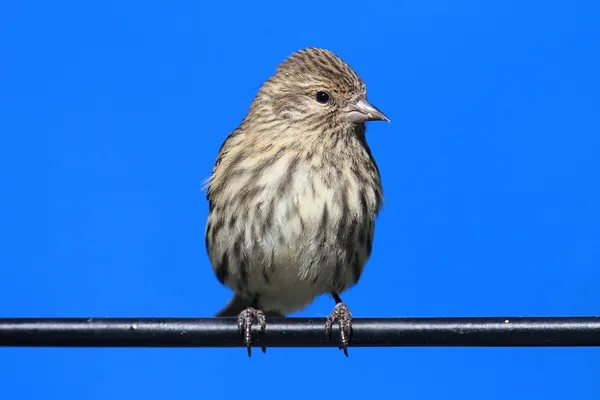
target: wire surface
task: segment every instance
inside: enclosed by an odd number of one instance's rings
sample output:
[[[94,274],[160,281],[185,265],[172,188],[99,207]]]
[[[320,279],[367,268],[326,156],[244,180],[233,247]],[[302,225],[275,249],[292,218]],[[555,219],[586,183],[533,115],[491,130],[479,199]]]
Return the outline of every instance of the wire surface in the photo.
[[[493,317],[470,318],[353,318],[353,334],[350,347],[437,346],[501,347],[516,346],[600,346],[600,317]],[[0,346],[53,347],[244,347],[235,318],[0,318]],[[265,333],[260,333],[254,328],[252,338],[252,346],[283,347],[338,347],[339,331],[335,323],[332,340],[325,339],[323,330],[325,319],[295,318],[268,318]]]

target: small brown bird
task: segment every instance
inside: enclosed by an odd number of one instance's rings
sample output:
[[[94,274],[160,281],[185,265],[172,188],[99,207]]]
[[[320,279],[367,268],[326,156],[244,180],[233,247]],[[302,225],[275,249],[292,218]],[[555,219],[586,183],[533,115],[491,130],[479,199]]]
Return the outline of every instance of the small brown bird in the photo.
[[[383,194],[379,171],[365,138],[365,121],[389,120],[383,113],[367,101],[365,84],[350,66],[328,49],[306,48],[291,55],[261,87],[242,123],[224,140],[207,186],[209,212],[206,230],[206,248],[218,281],[235,291],[232,300],[216,316],[238,316],[238,325],[250,355],[251,326],[255,318],[264,332],[267,316],[282,316],[303,309],[321,294],[330,293],[336,304],[325,325],[325,335],[331,338],[332,324],[337,320],[340,330],[340,346],[346,354],[351,332],[351,313],[339,295],[357,282],[371,253],[375,220],[382,204]]]

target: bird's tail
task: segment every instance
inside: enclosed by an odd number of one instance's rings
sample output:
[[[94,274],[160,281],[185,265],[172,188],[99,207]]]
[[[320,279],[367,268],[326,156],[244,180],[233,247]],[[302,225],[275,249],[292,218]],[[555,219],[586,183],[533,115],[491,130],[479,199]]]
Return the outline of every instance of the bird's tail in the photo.
[[[215,317],[233,317],[238,316],[241,312],[247,308],[253,306],[250,302],[237,295],[234,295],[227,305],[216,314]],[[274,310],[264,312],[267,317],[284,318],[284,314]]]
[[[251,304],[238,295],[234,295],[227,305],[222,309],[214,316],[219,317],[227,317],[238,316],[244,309],[249,308]]]

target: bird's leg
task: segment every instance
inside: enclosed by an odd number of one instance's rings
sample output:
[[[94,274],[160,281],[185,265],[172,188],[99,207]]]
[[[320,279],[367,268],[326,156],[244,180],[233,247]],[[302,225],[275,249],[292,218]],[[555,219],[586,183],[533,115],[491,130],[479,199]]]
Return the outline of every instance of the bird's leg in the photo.
[[[266,325],[266,318],[263,312],[259,309],[251,307],[249,307],[239,313],[237,324],[240,331],[244,338],[244,342],[247,348],[248,356],[251,356],[251,333],[253,321],[256,318],[260,328],[260,332],[264,332]],[[266,352],[266,348],[263,346],[262,348],[263,352]]]
[[[345,355],[348,357],[347,347],[352,333],[352,317],[349,309],[342,301],[337,293],[331,293],[336,303],[334,310],[329,315],[325,324],[325,334],[328,339],[331,338],[333,322],[337,320],[340,331],[340,349],[343,349]]]
[[[252,306],[245,309],[239,314],[237,324],[241,334],[244,338],[244,342],[247,348],[248,356],[251,357],[251,335],[253,320],[256,319],[259,325],[260,331],[261,333],[265,331],[266,327],[266,318],[264,312],[257,307],[258,299],[254,300]],[[266,347],[262,346],[261,348],[264,354],[266,351]]]

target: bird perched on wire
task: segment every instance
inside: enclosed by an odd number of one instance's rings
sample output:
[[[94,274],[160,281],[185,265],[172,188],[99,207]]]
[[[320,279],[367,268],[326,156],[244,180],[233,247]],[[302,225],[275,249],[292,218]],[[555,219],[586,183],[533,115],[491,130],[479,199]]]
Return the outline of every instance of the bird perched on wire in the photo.
[[[379,171],[365,137],[365,121],[390,121],[383,113],[367,101],[365,84],[353,69],[334,53],[326,49],[306,48],[292,54],[261,87],[242,122],[223,142],[207,186],[209,213],[206,228],[206,247],[214,271],[219,281],[234,291],[233,299],[215,316],[236,316],[250,356],[251,327],[255,319],[264,332],[267,316],[284,316],[304,308],[321,294],[330,293],[336,304],[324,327],[326,337],[331,337],[333,323],[337,321],[340,329],[340,346],[346,354],[351,334],[351,313],[339,295],[358,281],[372,250],[375,220],[382,204],[383,192]]]

